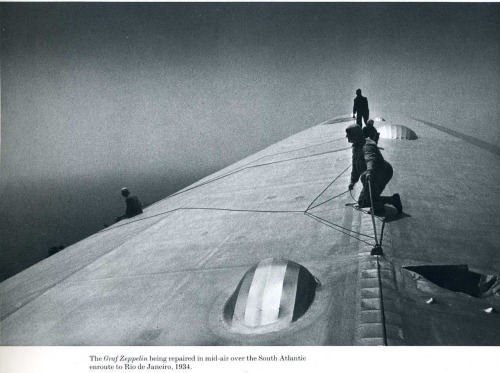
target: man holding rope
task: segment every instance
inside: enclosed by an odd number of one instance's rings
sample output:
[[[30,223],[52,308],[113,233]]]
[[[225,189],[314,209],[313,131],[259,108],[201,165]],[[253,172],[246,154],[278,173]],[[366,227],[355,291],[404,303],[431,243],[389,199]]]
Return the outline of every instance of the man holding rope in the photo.
[[[384,205],[387,204],[393,205],[397,210],[398,214],[402,214],[402,206],[399,194],[395,194],[389,197],[380,196],[393,174],[392,166],[383,157],[375,142],[369,138],[365,139],[361,127],[355,123],[346,128],[346,136],[349,143],[352,143],[352,161],[351,182],[348,187],[351,191],[356,183],[360,178],[363,185],[363,188],[358,199],[358,208],[371,207],[370,195],[368,181],[370,181],[371,187],[371,193],[373,201],[373,213],[380,216],[385,214]]]

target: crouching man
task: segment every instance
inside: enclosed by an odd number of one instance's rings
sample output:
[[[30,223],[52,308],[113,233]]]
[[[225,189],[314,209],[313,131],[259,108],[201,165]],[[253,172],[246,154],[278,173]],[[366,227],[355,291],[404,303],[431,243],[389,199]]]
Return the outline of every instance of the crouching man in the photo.
[[[370,180],[373,202],[374,214],[379,215],[385,215],[384,204],[394,205],[400,215],[402,212],[402,206],[399,194],[395,194],[390,197],[381,196],[381,194],[392,177],[393,173],[392,167],[383,157],[375,142],[369,138],[365,139],[361,128],[358,124],[353,124],[346,128],[346,136],[349,143],[352,143],[352,161],[351,182],[348,188],[352,190],[356,182],[361,179],[363,187],[358,199],[358,205],[360,208],[367,207],[371,207],[370,194],[368,183]]]
[[[121,189],[122,196],[125,197],[126,206],[126,210],[125,214],[117,217],[116,222],[126,219],[130,218],[143,213],[142,203],[137,196],[130,193],[128,189],[125,187]]]

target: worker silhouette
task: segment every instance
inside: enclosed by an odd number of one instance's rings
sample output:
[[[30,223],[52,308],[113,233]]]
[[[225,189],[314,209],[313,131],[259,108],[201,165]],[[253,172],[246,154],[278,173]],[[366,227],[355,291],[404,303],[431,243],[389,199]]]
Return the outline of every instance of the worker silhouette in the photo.
[[[370,194],[368,184],[369,180],[371,184],[371,193],[373,200],[374,215],[385,215],[384,205],[387,204],[393,205],[397,210],[398,214],[402,214],[402,206],[399,194],[395,194],[389,197],[380,196],[393,174],[392,166],[383,157],[375,142],[369,138],[365,139],[360,126],[356,124],[352,124],[346,128],[346,136],[349,143],[352,143],[352,161],[351,182],[348,187],[351,191],[356,183],[360,178],[363,185],[363,188],[358,199],[358,208],[371,207]]]
[[[365,126],[369,117],[369,112],[368,101],[366,97],[362,96],[361,91],[361,89],[357,89],[356,92],[356,98],[354,99],[353,114],[353,118],[356,118],[356,123],[360,126],[362,126],[362,119],[364,120]]]
[[[362,128],[363,135],[365,138],[369,138],[375,142],[377,144],[378,144],[378,140],[380,135],[374,126],[374,121],[370,119],[366,122],[366,126]]]
[[[141,202],[138,197],[130,193],[128,189],[125,187],[121,189],[121,194],[125,197],[126,205],[126,210],[125,214],[121,215],[122,216],[117,217],[116,222],[125,219],[133,217],[142,213],[143,211]]]

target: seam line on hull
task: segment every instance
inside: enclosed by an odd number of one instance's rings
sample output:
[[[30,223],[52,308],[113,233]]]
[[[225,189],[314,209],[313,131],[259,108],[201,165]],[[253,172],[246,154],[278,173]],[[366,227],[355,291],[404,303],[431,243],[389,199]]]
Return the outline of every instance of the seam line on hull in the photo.
[[[117,226],[111,226],[96,233],[96,234],[114,229],[137,222],[150,219],[156,217],[182,210],[208,210],[219,211],[240,212],[263,213],[303,213],[306,211],[300,210],[258,210],[236,209],[220,208],[198,207],[181,207],[175,209],[160,213],[150,216],[139,219],[136,219],[132,221],[126,222]]]
[[[449,129],[443,126],[412,117],[410,118],[442,132],[446,133],[454,137],[462,140],[476,146],[493,154],[500,157],[500,147],[495,145],[479,139],[459,132],[451,129]]]
[[[282,154],[282,153],[273,154],[260,158],[232,171],[230,171],[224,174],[187,189],[174,193],[166,197],[166,199],[170,198],[175,196],[203,186],[239,172],[245,170],[249,168],[259,167],[268,165],[301,159],[322,155],[337,152],[347,150],[351,148],[343,148],[321,153],[313,154],[306,156],[288,159],[256,165],[249,165],[262,159],[268,157]],[[304,148],[300,148],[302,149],[292,150],[295,151],[306,149]],[[333,141],[337,141],[340,139],[332,140]],[[325,143],[318,145],[323,145],[327,143]]]
[[[381,308],[381,319],[383,331],[384,346],[388,346],[387,339],[386,323],[385,316],[384,303],[382,285],[380,267],[380,260],[378,255],[377,258],[377,274],[379,285],[380,304]]]

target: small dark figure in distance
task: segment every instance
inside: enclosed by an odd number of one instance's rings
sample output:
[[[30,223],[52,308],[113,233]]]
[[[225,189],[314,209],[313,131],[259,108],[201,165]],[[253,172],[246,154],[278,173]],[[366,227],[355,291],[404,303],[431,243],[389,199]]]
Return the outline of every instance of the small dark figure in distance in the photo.
[[[142,204],[138,197],[130,193],[128,189],[124,187],[121,190],[121,194],[125,197],[126,205],[126,211],[124,215],[117,217],[116,222],[125,219],[133,217],[142,213],[143,211]]]
[[[402,206],[399,194],[395,194],[390,197],[383,197],[381,194],[393,175],[393,170],[391,165],[385,161],[376,144],[373,140],[364,138],[361,127],[356,124],[352,124],[346,128],[346,136],[349,143],[352,143],[352,161],[351,182],[348,187],[351,191],[356,183],[360,178],[363,185],[363,188],[358,199],[358,208],[371,207],[370,194],[368,182],[370,180],[373,202],[374,214],[379,215],[385,215],[384,205],[387,204],[393,205],[397,210],[398,214],[402,214]]]
[[[356,92],[356,98],[354,99],[353,114],[353,118],[356,118],[356,123],[360,126],[362,126],[362,119],[364,120],[365,126],[369,117],[369,111],[368,102],[367,98],[362,96],[361,93],[361,89],[357,89]]]
[[[370,119],[366,122],[366,126],[362,129],[363,135],[365,138],[369,138],[375,142],[377,145],[378,143],[379,137],[380,135],[374,126],[374,121]]]

